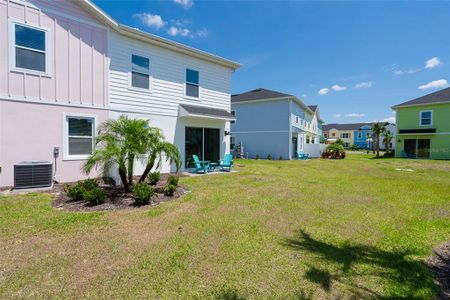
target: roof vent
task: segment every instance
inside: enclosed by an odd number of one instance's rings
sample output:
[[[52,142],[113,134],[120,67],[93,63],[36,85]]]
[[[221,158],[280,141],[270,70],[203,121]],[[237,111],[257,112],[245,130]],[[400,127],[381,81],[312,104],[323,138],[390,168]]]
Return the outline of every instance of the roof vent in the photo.
[[[14,165],[14,188],[17,189],[33,188],[52,187],[53,168],[53,164],[47,161],[25,161],[18,164]]]

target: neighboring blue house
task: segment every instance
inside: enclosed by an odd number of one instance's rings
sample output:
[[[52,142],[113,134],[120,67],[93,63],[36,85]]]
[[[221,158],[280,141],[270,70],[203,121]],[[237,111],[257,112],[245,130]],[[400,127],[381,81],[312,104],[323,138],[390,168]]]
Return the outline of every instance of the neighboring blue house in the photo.
[[[355,130],[354,133],[354,140],[353,144],[357,146],[359,148],[364,149],[368,148],[368,143],[367,139],[371,138],[373,134],[371,125],[364,125]]]
[[[320,153],[320,142],[323,122],[320,118],[318,106],[308,106],[295,96],[261,88],[240,94],[231,96],[231,113],[235,115],[236,121],[231,121],[231,145],[232,151],[237,149],[240,144],[244,157],[255,158],[253,157],[267,158],[270,154],[273,159],[288,159],[296,157],[299,150],[317,157]]]

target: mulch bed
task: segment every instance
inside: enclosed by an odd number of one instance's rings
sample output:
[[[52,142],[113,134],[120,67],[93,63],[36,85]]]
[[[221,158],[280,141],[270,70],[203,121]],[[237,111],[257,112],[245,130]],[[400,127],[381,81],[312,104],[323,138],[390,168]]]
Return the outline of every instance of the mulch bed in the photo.
[[[123,189],[120,189],[111,184],[104,183],[100,183],[100,187],[106,191],[108,195],[105,203],[99,205],[91,206],[82,200],[78,201],[74,201],[67,196],[64,191],[64,184],[55,184],[52,193],[54,195],[54,199],[52,202],[52,206],[58,209],[64,209],[70,211],[106,211],[122,209],[131,209],[141,207],[147,207],[157,205],[162,202],[169,201],[180,197],[188,192],[187,187],[182,184],[179,184],[173,196],[168,196],[164,195],[164,188],[167,184],[167,180],[170,174],[161,174],[161,178],[157,185],[153,186],[155,192],[148,205],[138,206],[135,205],[131,193],[125,193]],[[138,179],[134,181],[136,183]]]
[[[432,256],[428,257],[425,263],[432,274],[436,284],[440,287],[441,293],[438,299],[450,299],[450,241],[432,250],[435,252]]]

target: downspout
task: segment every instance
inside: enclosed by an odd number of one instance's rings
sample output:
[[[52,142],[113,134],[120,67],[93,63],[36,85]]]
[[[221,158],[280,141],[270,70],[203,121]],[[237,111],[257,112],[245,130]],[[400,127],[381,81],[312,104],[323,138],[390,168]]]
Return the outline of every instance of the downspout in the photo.
[[[289,98],[289,128],[288,126],[289,130],[288,149],[288,159],[291,160],[292,158],[292,100],[293,99]]]

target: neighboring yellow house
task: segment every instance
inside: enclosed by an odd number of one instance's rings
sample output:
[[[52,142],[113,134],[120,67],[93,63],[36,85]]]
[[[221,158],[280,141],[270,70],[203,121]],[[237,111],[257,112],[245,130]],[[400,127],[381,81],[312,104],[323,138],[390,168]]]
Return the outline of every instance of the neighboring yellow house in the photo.
[[[343,141],[343,145],[346,149],[347,148],[354,144],[353,143],[353,130],[339,130],[335,128],[331,128],[331,129],[324,131],[324,135],[327,140],[328,143],[334,143],[337,139],[341,139]]]

